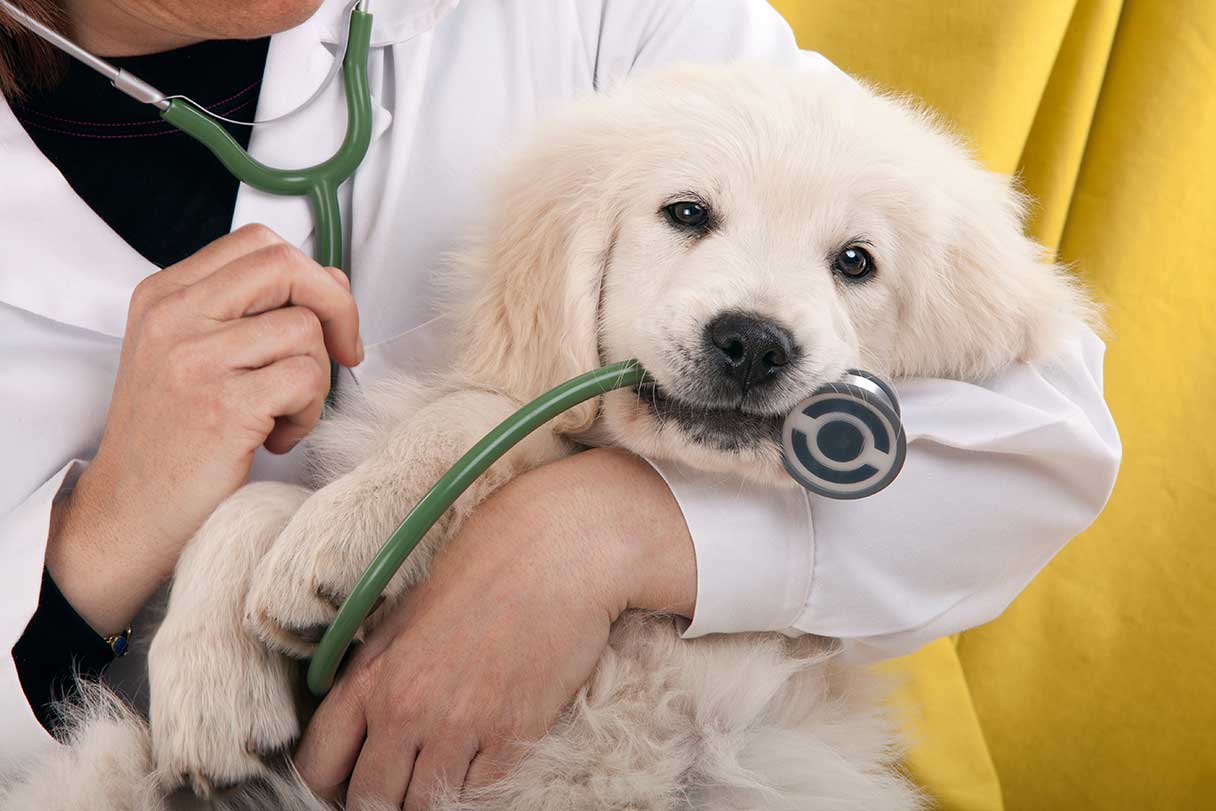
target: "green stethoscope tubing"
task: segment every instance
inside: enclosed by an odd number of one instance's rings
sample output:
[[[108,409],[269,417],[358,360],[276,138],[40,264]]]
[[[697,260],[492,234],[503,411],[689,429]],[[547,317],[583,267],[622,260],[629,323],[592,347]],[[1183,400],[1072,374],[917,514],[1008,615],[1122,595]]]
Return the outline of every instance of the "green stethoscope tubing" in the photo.
[[[636,385],[646,379],[646,373],[635,360],[610,365],[578,376],[537,397],[496,426],[459,459],[413,508],[385,543],[359,579],[332,621],[313,654],[307,673],[308,688],[316,696],[324,696],[331,687],[340,664],[356,634],[393,576],[429,530],[465,490],[496,461],[524,438],[550,420],[576,405],[613,390]]]
[[[175,97],[161,113],[163,119],[207,147],[238,180],[260,191],[283,196],[305,196],[309,202],[315,226],[315,260],[324,266],[338,267],[348,272],[344,258],[341,216],[337,194],[338,187],[353,174],[366,156],[372,137],[372,108],[368,77],[368,61],[372,28],[372,14],[353,9],[350,19],[350,31],[343,67],[348,117],[346,134],[342,144],[330,159],[311,167],[296,169],[278,169],[267,166],[252,158],[215,119],[189,101]]]

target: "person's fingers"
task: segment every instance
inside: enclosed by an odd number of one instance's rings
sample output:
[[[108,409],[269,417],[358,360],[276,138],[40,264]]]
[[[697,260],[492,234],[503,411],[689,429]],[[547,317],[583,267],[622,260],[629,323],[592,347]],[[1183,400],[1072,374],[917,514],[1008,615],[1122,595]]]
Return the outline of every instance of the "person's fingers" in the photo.
[[[311,358],[328,383],[305,408],[292,414],[276,415],[275,425],[263,443],[270,452],[280,454],[288,452],[312,431],[322,414],[329,381],[329,359],[324,345],[321,325],[313,312],[307,308],[292,306],[237,320],[215,335],[213,339],[222,342],[222,350],[229,364],[247,369],[258,369],[284,358],[303,354]]]
[[[351,776],[347,796],[347,807],[354,811],[376,808],[400,808],[403,802],[415,768],[418,751],[416,745],[410,744],[403,745],[397,736],[386,736],[382,725],[379,735],[370,730]],[[400,734],[402,730],[391,730]]]
[[[151,303],[167,295],[197,282],[241,257],[276,244],[285,244],[283,239],[266,226],[255,224],[245,226],[214,241],[180,262],[151,275],[142,281],[136,292],[136,298],[145,303]]]
[[[472,759],[477,753],[476,746],[471,743],[467,746],[439,743],[423,747],[416,760],[405,797],[404,811],[429,811],[442,792],[449,789],[455,797],[459,795]]]
[[[328,266],[323,268],[349,291],[351,288],[351,284],[350,279],[345,272],[338,268]]]
[[[267,226],[260,224],[249,224],[213,241],[183,261],[167,269],[173,272],[174,280],[186,284],[192,284],[235,260],[264,248],[279,244],[287,244],[285,240]]]
[[[306,728],[293,759],[294,764],[305,784],[319,794],[327,794],[347,781],[354,768],[367,733],[366,713],[360,692],[351,688],[340,679],[317,709]]]
[[[500,748],[479,750],[470,763],[463,781],[462,791],[481,788],[490,785],[506,776],[514,763],[513,755],[511,751]]]
[[[288,453],[309,434],[320,420],[324,410],[325,395],[313,401],[303,410],[289,416],[276,418],[274,427],[263,442],[264,447],[273,454],[280,455]]]
[[[258,369],[285,357],[304,354],[313,358],[321,369],[328,374],[329,358],[326,351],[321,323],[312,310],[300,306],[290,306],[229,322],[218,332],[208,335],[206,339],[211,345],[206,351],[219,353],[227,367],[239,369]]]
[[[270,447],[268,438],[268,450],[285,453],[292,445],[283,445],[293,437],[295,442],[308,433],[320,418],[329,385],[329,372],[320,368],[314,358],[306,354],[279,359],[264,367],[249,372],[241,376],[236,384],[239,395],[253,413],[282,419],[293,427],[287,438],[281,433],[275,440],[275,447]],[[276,420],[276,425],[268,434],[279,430],[280,423]]]
[[[306,307],[314,312],[321,323],[327,349],[336,360],[346,366],[356,366],[361,360],[357,308],[350,291],[329,272],[294,248],[282,243],[245,255],[177,294],[189,312],[200,312],[216,321],[227,321],[276,309],[290,304]]]

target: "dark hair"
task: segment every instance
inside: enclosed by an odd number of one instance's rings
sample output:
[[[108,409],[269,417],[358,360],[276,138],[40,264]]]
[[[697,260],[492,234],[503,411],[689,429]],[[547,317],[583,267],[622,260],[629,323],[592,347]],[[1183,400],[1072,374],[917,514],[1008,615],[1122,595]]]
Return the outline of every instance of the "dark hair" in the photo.
[[[4,10],[0,8],[0,94],[10,98],[17,98],[25,91],[49,87],[59,80],[66,63],[59,52],[36,36],[17,25]],[[15,4],[37,19],[57,29],[61,29],[65,20],[59,0],[12,0]]]

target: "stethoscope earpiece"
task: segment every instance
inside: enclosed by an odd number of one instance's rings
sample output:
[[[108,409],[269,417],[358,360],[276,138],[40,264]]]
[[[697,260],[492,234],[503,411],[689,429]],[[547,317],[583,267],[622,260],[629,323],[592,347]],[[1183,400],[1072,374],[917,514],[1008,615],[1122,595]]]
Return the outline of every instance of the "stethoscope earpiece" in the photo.
[[[900,473],[906,454],[906,438],[902,427],[898,400],[892,387],[878,376],[859,370],[848,370],[839,381],[822,387],[800,403],[786,418],[783,427],[783,460],[789,474],[811,493],[835,499],[857,499],[872,495],[887,487]]]

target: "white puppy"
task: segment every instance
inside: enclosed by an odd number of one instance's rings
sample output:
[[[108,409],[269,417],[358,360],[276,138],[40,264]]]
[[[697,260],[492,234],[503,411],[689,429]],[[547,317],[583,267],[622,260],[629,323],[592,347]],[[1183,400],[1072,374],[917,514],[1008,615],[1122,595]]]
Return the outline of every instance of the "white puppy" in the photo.
[[[984,171],[928,114],[840,76],[738,66],[674,70],[632,82],[566,111],[512,167],[485,238],[460,262],[472,286],[459,312],[462,352],[450,375],[439,382],[400,378],[347,403],[313,440],[320,490],[277,484],[250,485],[221,506],[182,555],[167,615],[150,650],[151,736],[133,719],[110,721],[131,732],[120,779],[129,787],[152,772],[165,789],[187,784],[199,793],[272,775],[266,755],[289,750],[301,730],[295,707],[299,666],[355,580],[406,512],[466,448],[523,402],[577,373],[637,357],[658,383],[641,391],[619,391],[568,412],[509,452],[440,522],[388,587],[387,605],[426,575],[429,560],[481,499],[510,478],[594,442],[792,488],[780,462],[779,429],[783,415],[807,394],[855,366],[890,376],[985,377],[1011,364],[1044,357],[1093,313],[1088,299],[1022,230],[1023,201],[1004,178]],[[755,633],[681,641],[672,619],[626,614],[614,627],[609,648],[579,698],[509,777],[459,807],[527,811],[567,809],[911,809],[921,801],[896,770],[897,740],[861,675],[835,664],[828,640]],[[29,793],[36,807],[56,806],[48,794]],[[14,790],[38,792],[33,779]]]

